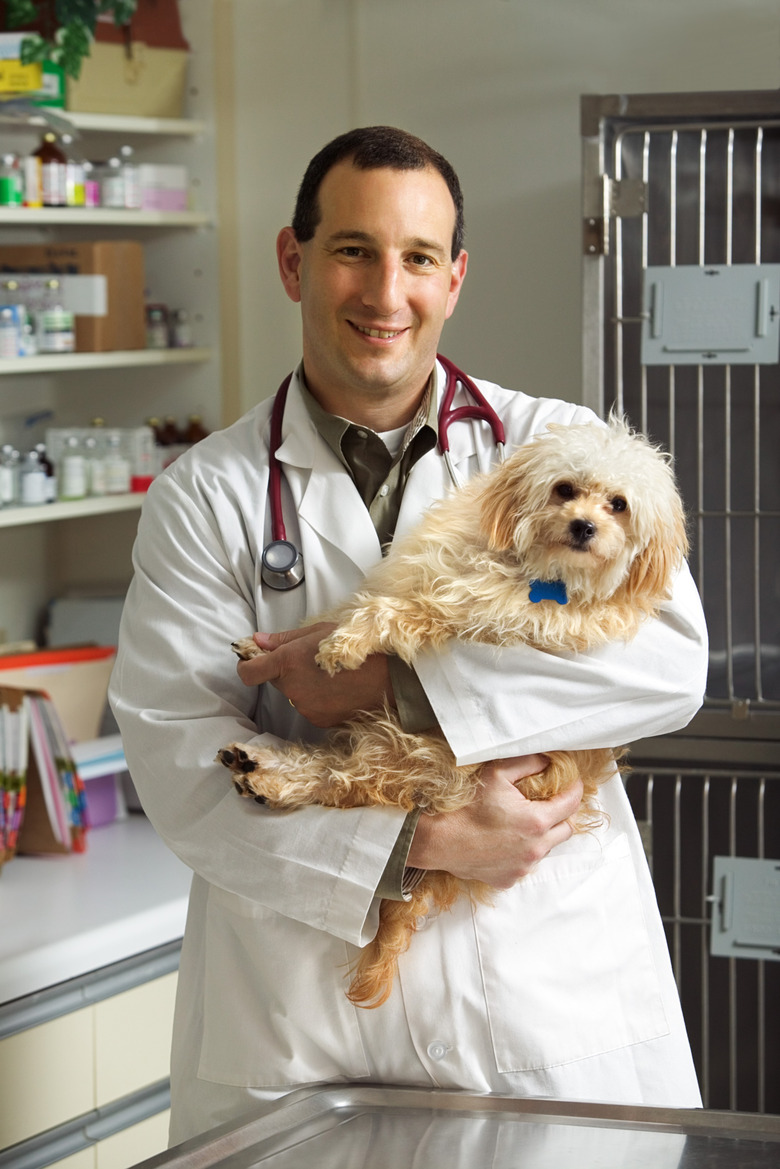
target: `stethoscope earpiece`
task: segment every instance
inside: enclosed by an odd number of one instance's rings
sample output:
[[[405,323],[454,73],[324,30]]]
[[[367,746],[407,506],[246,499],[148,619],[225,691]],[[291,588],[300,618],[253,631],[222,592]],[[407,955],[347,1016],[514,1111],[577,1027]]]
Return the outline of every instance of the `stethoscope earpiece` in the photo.
[[[287,392],[292,377],[291,373],[281,385],[275,399],[271,416],[269,464],[269,492],[271,515],[272,541],[263,549],[261,573],[263,582],[271,588],[282,591],[296,588],[304,579],[303,557],[287,538],[282,516],[281,493],[281,469],[275,455],[281,443],[282,422]],[[491,427],[498,451],[499,461],[503,461],[505,438],[503,425],[497,414],[483,396],[472,380],[447,359],[438,354],[438,359],[446,371],[446,386],[439,414],[439,447],[455,487],[460,486],[449,452],[448,430],[451,422],[470,419],[485,422]],[[452,409],[452,403],[459,380],[476,404]]]

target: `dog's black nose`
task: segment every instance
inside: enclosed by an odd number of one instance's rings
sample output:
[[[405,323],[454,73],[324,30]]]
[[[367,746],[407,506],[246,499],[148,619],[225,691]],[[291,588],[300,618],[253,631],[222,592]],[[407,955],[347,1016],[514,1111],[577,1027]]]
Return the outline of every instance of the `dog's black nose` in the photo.
[[[596,533],[596,525],[592,521],[581,518],[571,520],[570,527],[570,532],[574,542],[581,546],[587,545]]]

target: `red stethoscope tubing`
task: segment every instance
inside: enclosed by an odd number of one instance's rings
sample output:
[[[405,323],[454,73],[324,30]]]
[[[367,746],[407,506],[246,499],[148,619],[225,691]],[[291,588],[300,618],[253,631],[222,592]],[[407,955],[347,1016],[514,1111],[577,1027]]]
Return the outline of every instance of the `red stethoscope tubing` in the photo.
[[[475,420],[485,422],[490,426],[501,460],[504,452],[505,434],[503,425],[496,412],[486,400],[473,381],[447,358],[436,355],[446,374],[446,382],[438,419],[438,437],[439,447],[454,483],[458,486],[458,479],[450,458],[448,432],[451,423],[462,420]],[[284,552],[301,558],[287,539],[282,510],[281,490],[282,472],[276,454],[282,443],[282,425],[288,389],[292,378],[290,373],[281,384],[274,400],[270,423],[269,448],[269,483],[268,488],[271,518],[272,542],[264,551],[264,561],[272,546],[280,543],[290,545]],[[459,381],[474,400],[474,405],[451,408]],[[277,577],[282,580],[284,574],[266,566],[266,583]],[[294,587],[302,578],[302,574],[292,583],[277,583],[271,587],[285,588]]]

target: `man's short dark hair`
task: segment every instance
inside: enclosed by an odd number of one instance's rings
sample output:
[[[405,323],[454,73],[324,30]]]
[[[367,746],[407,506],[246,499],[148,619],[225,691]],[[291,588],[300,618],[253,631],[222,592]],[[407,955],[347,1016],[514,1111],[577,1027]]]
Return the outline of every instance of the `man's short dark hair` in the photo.
[[[319,203],[319,191],[324,178],[335,165],[346,160],[351,160],[353,166],[366,170],[388,168],[404,171],[409,170],[435,169],[445,181],[452,197],[456,215],[452,244],[452,260],[456,259],[463,246],[464,228],[463,196],[459,180],[453,167],[444,157],[419,138],[398,128],[386,126],[376,126],[355,129],[338,136],[320,150],[309,163],[299,189],[292,224],[298,242],[307,242],[312,239],[321,218]]]

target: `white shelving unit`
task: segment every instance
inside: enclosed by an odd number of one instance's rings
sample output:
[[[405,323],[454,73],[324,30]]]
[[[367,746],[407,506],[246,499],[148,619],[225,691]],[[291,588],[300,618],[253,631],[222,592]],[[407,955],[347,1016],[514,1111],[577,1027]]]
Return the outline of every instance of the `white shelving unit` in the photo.
[[[33,357],[12,359],[0,359],[0,377],[37,373],[66,373],[89,370],[108,369],[123,369],[131,367],[183,365],[206,362],[212,359],[212,350],[204,347],[162,350],[121,350],[99,353],[79,352],[63,356],[57,355],[38,355]]]
[[[93,162],[113,156],[124,143],[133,146],[138,162],[184,164],[189,176],[188,210],[176,213],[64,208],[0,208],[0,271],[3,244],[138,239],[144,246],[147,301],[188,310],[196,346],[182,350],[81,353],[0,361],[0,441],[40,441],[42,426],[86,426],[98,414],[111,426],[138,426],[150,417],[173,416],[183,425],[190,414],[199,414],[208,430],[221,425],[219,294],[217,232],[217,167],[214,121],[213,0],[189,0],[181,8],[185,34],[191,46],[186,117],[171,119],[53,111],[59,125],[64,118],[74,132],[74,149]],[[0,510],[0,637],[16,640],[37,635],[41,610],[52,597],[76,588],[99,589],[103,581],[121,585],[129,581],[131,544],[143,495],[129,495]],[[48,121],[44,112],[27,121],[0,115],[0,148],[24,153],[35,148]],[[35,436],[29,431],[29,419],[38,420]]]

